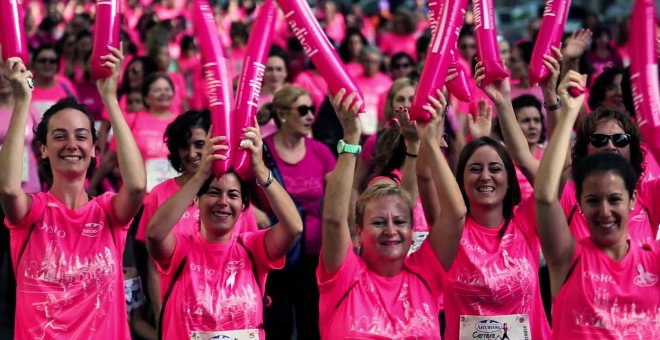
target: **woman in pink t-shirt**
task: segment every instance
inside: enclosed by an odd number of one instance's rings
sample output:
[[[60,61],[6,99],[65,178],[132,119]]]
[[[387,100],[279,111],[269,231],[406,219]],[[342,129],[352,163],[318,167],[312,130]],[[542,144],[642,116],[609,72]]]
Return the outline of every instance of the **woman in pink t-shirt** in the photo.
[[[32,103],[37,109],[41,116],[50,107],[59,100],[69,97],[73,97],[77,99],[77,93],[71,81],[65,77],[58,75],[60,64],[60,57],[54,46],[46,45],[39,48],[33,53],[32,64],[31,66],[34,71],[34,87],[32,95],[33,98]]]
[[[288,81],[288,66],[289,60],[286,52],[278,48],[274,47],[270,50],[266,65],[266,69],[264,75],[260,98],[260,104],[271,102],[276,92],[286,85]],[[277,129],[275,122],[272,118],[267,110],[260,111],[259,117],[259,123],[263,139],[273,134]]]
[[[116,97],[117,85],[123,56],[119,50],[109,47],[110,54],[103,57],[105,66],[112,70],[112,77],[97,81],[98,89],[110,114],[117,140],[120,171],[125,175],[124,185],[117,194],[107,193],[93,199],[84,190],[85,176],[94,163],[96,136],[92,118],[84,107],[71,100],[59,102],[46,111],[36,130],[36,136],[40,144],[41,162],[52,175],[54,183],[48,192],[29,195],[21,189],[21,181],[24,134],[32,92],[27,84],[27,78],[32,76],[18,58],[9,58],[6,66],[7,74],[13,86],[15,103],[8,135],[0,152],[0,163],[5,165],[0,180],[0,201],[11,236],[11,252],[17,285],[15,336],[20,339],[49,338],[95,338],[130,339],[123,288],[122,255],[129,224],[138,211],[145,189],[144,167],[138,149],[120,110]]]
[[[149,223],[147,231],[147,248],[157,264],[164,290],[160,290],[163,301],[159,329],[163,339],[179,339],[223,337],[252,338],[264,338],[263,319],[265,280],[269,270],[283,268],[285,255],[302,233],[303,223],[290,196],[278,182],[274,181],[272,172],[265,166],[261,156],[263,144],[257,127],[243,128],[242,148],[251,151],[251,167],[255,174],[257,184],[268,200],[279,221],[275,226],[261,231],[239,233],[236,223],[242,211],[249,207],[250,201],[247,186],[232,170],[218,177],[213,176],[211,162],[228,159],[223,154],[228,148],[223,136],[206,139],[198,170],[176,194],[169,199],[158,209]],[[172,231],[196,197],[199,208],[199,232],[193,235],[176,234]]]
[[[628,239],[628,226],[633,216],[636,185],[640,175],[625,158],[615,153],[599,152],[586,157],[577,164],[573,163],[573,175],[576,187],[576,198],[590,231],[590,238],[575,240],[563,214],[563,209],[557,195],[571,138],[572,129],[585,95],[574,98],[568,94],[568,87],[586,87],[586,77],[570,71],[559,87],[562,105],[561,115],[540,166],[536,183],[537,223],[543,251],[549,268],[553,301],[553,339],[560,339],[625,339],[647,339],[660,337],[660,325],[657,321],[660,316],[660,286],[658,279],[660,264],[660,243],[639,247]]]
[[[437,146],[440,142],[444,118],[441,114],[446,104],[444,97],[438,90],[438,100],[429,97],[433,105],[425,107],[432,116],[432,121],[419,129],[422,140],[421,151],[433,172],[438,196],[434,198],[443,205],[429,236],[417,252],[408,257],[407,254],[412,243],[412,200],[396,185],[382,183],[372,185],[360,197],[357,203],[355,227],[360,249],[357,255],[353,250],[347,221],[350,207],[350,193],[361,133],[360,121],[356,114],[361,102],[351,105],[355,95],[341,90],[331,100],[345,133],[340,144],[338,162],[330,176],[324,199],[322,252],[317,272],[320,294],[320,326],[322,339],[358,338],[380,339],[407,338],[440,339],[439,308],[443,275],[450,267],[456,252],[460,233],[466,210],[450,169]]]
[[[363,67],[359,60],[362,48],[369,45],[366,39],[359,30],[350,28],[346,33],[345,38],[341,43],[339,47],[339,55],[342,60],[348,73],[354,78],[363,73]]]

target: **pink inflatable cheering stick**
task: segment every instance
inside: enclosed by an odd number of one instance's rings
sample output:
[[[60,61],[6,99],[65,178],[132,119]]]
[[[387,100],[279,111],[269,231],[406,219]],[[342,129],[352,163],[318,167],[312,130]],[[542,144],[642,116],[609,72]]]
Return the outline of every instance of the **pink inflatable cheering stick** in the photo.
[[[467,0],[451,0],[437,7],[439,13],[434,17],[438,18],[430,45],[417,89],[410,110],[410,115],[412,120],[421,121],[429,121],[432,116],[422,107],[429,104],[428,97],[431,95],[435,96],[435,91],[443,86],[450,65],[451,59],[450,51],[455,48],[467,4]]]
[[[119,0],[98,0],[96,4],[96,17],[94,31],[94,42],[90,66],[91,75],[94,80],[105,78],[111,76],[112,71],[108,68],[102,66],[104,62],[100,57],[109,54],[108,45],[119,49],[121,44],[120,37],[120,5]]]
[[[479,59],[482,63],[485,69],[485,77],[483,81],[483,86],[486,86],[495,80],[502,80],[510,75],[505,68],[499,53],[499,47],[497,39],[497,32],[495,20],[493,0],[472,0],[474,16],[474,26],[475,34],[478,46],[478,51]]]
[[[345,88],[347,93],[358,92],[354,102],[358,100],[364,102],[363,96],[352,78],[347,72],[337,53],[318,23],[311,10],[306,0],[277,0],[284,14],[285,19],[291,30],[299,41],[307,55],[312,61],[321,75],[326,81],[332,95],[336,95],[341,88]],[[360,114],[364,112],[364,106],[362,105],[359,110]]]
[[[202,60],[202,68],[204,77],[206,81],[206,88],[210,104],[212,128],[211,136],[227,136],[225,143],[229,146],[229,150],[216,153],[222,153],[227,156],[227,160],[220,160],[213,163],[214,176],[219,177],[228,171],[231,166],[233,134],[232,133],[231,98],[232,84],[229,78],[227,63],[218,34],[216,22],[211,8],[206,0],[193,0],[191,15],[195,33],[199,41]]]
[[[543,55],[547,54],[552,56],[551,46],[559,48],[561,42],[565,24],[568,14],[571,0],[547,0],[543,15],[542,21],[539,30],[534,47],[530,63],[529,75],[530,79],[530,83],[533,87],[544,80],[549,76],[549,72],[543,62]]]
[[[2,59],[5,61],[12,57],[18,57],[22,60],[24,65],[29,66],[29,54],[27,42],[24,30],[24,8],[21,0],[2,0],[0,3],[0,44],[2,47]],[[28,84],[30,88],[34,87],[32,79],[28,79]]]
[[[631,57],[630,70],[635,112],[640,122],[640,128],[645,140],[645,144],[649,148],[656,160],[660,160],[660,95],[656,43],[656,8],[653,0],[637,0],[634,5],[630,21],[631,50],[636,52]]]
[[[235,137],[233,142],[234,154],[232,166],[236,172],[244,178],[250,167],[250,151],[239,148],[243,128],[252,126],[258,109],[258,105],[268,52],[276,22],[276,9],[273,0],[265,0],[252,27],[253,34],[249,37],[247,44],[247,51],[236,94],[234,113],[234,127]]]

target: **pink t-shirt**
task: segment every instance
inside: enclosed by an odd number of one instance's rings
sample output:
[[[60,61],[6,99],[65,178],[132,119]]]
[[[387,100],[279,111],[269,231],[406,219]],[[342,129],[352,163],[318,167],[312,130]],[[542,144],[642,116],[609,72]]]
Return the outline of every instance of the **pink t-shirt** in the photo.
[[[349,62],[344,64],[346,70],[351,77],[355,78],[362,74],[364,71],[363,65],[358,62]]]
[[[172,99],[172,103],[171,110],[173,114],[178,115],[182,114],[184,111],[184,103],[187,97],[187,89],[186,82],[184,78],[180,73],[176,72],[169,72],[168,75],[172,81],[174,85],[174,95]]]
[[[387,55],[391,56],[395,54],[400,52],[404,52],[411,56],[415,60],[417,60],[417,50],[416,52],[417,37],[415,33],[409,35],[403,36],[396,34],[392,32],[389,32],[382,35],[380,39],[379,47],[382,52]]]
[[[324,176],[333,170],[336,163],[334,156],[330,150],[325,144],[309,138],[305,138],[306,151],[304,157],[298,162],[294,164],[288,163],[281,159],[274,146],[273,135],[264,140],[272,155],[283,179],[286,190],[301,207],[305,214],[304,224],[305,228],[304,235],[304,246],[306,254],[318,254],[321,246],[321,203],[324,193]],[[267,205],[267,201],[262,191],[258,191],[259,200]],[[270,213],[270,207],[267,206],[267,213]]]
[[[34,135],[33,128],[38,124],[41,119],[39,114],[34,106],[30,106],[29,114],[25,130],[24,145],[24,152],[22,161],[23,169],[21,179],[21,188],[27,193],[36,193],[41,191],[40,182],[38,174],[38,170],[37,159],[33,151],[32,142],[35,137]],[[6,138],[12,113],[12,108],[0,108],[0,149]]]
[[[146,230],[149,222],[158,208],[162,205],[178,191],[181,189],[173,177],[155,186],[143,201],[144,208],[135,237],[135,239],[143,243],[146,243]],[[199,209],[195,204],[191,203],[179,221],[172,230],[175,234],[193,235],[199,233]],[[246,232],[256,232],[258,229],[253,206],[249,205],[247,209],[237,219],[234,230],[239,233]]]
[[[193,236],[178,234],[176,246],[171,259],[157,263],[162,288],[170,287],[174,274],[185,258],[185,263],[180,276],[176,282],[165,308],[163,323],[163,339],[191,339],[191,331],[223,331],[260,328],[263,321],[263,312],[262,293],[265,289],[265,281],[269,270],[284,268],[285,257],[275,260],[269,259],[265,247],[265,237],[267,229],[254,233],[233,234],[231,240],[226,243],[209,243],[198,233]],[[265,333],[260,329],[260,338],[265,340]],[[245,247],[239,245],[238,236],[242,239]],[[251,253],[255,263],[253,263],[245,248]],[[161,289],[161,299],[167,291]],[[256,269],[257,280],[253,269],[253,265]]]
[[[362,125],[363,135],[371,135],[376,133],[378,126],[378,113],[379,97],[385,92],[389,91],[392,84],[391,78],[380,72],[373,76],[368,78],[362,74],[355,79],[357,86],[361,89],[364,100],[365,113],[359,115]]]
[[[652,228],[649,213],[653,214],[656,210],[660,206],[654,196],[658,196],[659,185],[660,181],[653,181],[646,183],[642,182],[638,185],[637,198],[634,202],[634,208],[629,215],[628,229],[629,239],[633,241],[635,245],[640,246],[644,244],[652,244],[655,239],[655,235],[652,231],[657,231],[658,218],[655,219],[655,228]],[[576,196],[575,182],[566,182],[560,201],[562,207],[566,216],[569,221],[569,227],[573,235],[578,241],[590,237],[590,232],[586,221],[581,214]]]
[[[55,86],[48,88],[34,87],[32,94],[32,105],[34,105],[41,116],[45,113],[45,111],[58,101],[67,97],[72,96],[77,99],[78,97],[76,90],[72,83],[66,78],[57,74],[55,77]]]
[[[660,260],[658,245],[640,248],[631,246],[629,251],[621,261],[615,261],[608,256],[589,239],[585,239],[577,243],[573,262],[575,267],[560,290],[553,304],[553,339],[660,339],[660,285],[658,279]]]
[[[327,97],[328,97],[328,85],[324,78],[317,72],[310,70],[306,70],[298,74],[293,82],[293,84],[306,90],[309,94],[312,100],[318,111]]]
[[[517,180],[518,180],[521,194],[521,201],[523,201],[530,197],[534,191],[534,189],[518,166],[516,164],[515,168]],[[543,147],[539,145],[537,153],[532,156],[536,159],[540,160],[542,156],[544,151]]]
[[[429,242],[424,242],[419,250],[406,258],[402,271],[394,277],[383,277],[370,270],[363,259],[355,255],[352,249],[348,249],[345,260],[335,274],[331,274],[326,271],[321,256],[317,270],[317,278],[320,294],[319,307],[321,339],[441,339],[439,324],[439,297],[442,293],[443,271],[438,270],[442,266]]]
[[[446,283],[444,304],[446,313],[447,326],[445,334],[445,339],[458,339],[461,316],[499,316],[519,314],[526,314],[529,321],[532,339],[549,339],[551,330],[546,318],[539,288],[538,271],[540,264],[540,245],[535,228],[535,208],[533,199],[528,199],[515,208],[513,217],[508,224],[504,220],[498,228],[492,229],[477,224],[469,215],[466,220],[460,246]]]
[[[27,215],[15,226],[4,220],[10,231],[11,251],[17,284],[17,298],[15,335],[17,339],[72,339],[91,338],[130,339],[124,295],[122,258],[128,226],[118,222],[110,204],[113,194],[107,193],[95,198],[78,210],[71,210],[56,199],[50,192],[32,195],[32,206]],[[18,256],[29,234],[29,241],[18,264]]]

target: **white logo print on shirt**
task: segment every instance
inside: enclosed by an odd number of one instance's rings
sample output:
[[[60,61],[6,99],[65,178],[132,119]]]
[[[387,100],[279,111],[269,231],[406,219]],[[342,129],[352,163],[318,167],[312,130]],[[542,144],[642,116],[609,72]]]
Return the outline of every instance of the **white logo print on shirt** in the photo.
[[[658,279],[656,274],[646,272],[642,264],[638,264],[637,269],[639,275],[634,278],[634,284],[641,287],[648,287],[652,286],[656,284]]]

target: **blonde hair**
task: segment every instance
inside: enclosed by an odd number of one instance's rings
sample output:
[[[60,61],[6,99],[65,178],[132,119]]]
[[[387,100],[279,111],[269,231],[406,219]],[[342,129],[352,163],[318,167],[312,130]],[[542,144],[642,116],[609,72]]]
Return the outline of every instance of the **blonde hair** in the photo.
[[[356,217],[355,222],[361,229],[364,224],[364,213],[366,205],[371,201],[377,199],[389,196],[394,196],[399,198],[406,205],[411,226],[413,222],[413,211],[414,205],[410,196],[397,185],[389,183],[380,183],[369,186],[359,197],[356,204]]]
[[[280,120],[277,114],[277,110],[288,110],[294,102],[303,95],[309,96],[307,91],[299,87],[290,85],[286,85],[275,93],[272,102],[263,105],[258,114],[258,119],[260,124],[264,124],[271,118],[273,118],[278,128],[280,128],[281,124]]]
[[[418,84],[411,79],[406,77],[397,79],[393,82],[391,87],[387,94],[385,107],[384,110],[384,117],[386,121],[390,121],[395,115],[395,110],[393,107],[394,98],[396,94],[404,88],[409,86],[415,88]]]

